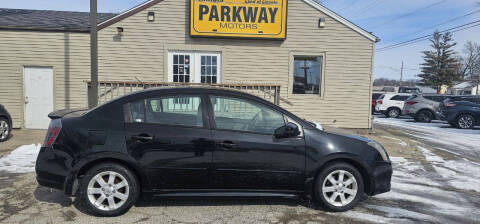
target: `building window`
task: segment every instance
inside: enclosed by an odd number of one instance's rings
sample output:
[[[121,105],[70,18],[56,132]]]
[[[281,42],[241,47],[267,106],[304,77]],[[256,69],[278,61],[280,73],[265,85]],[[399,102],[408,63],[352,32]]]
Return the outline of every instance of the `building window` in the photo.
[[[221,79],[221,53],[195,52],[169,52],[168,63],[168,82],[193,83],[200,83],[213,84],[220,83]]]
[[[212,83],[217,83],[217,74],[218,68],[217,66],[218,56],[201,56],[201,83],[207,83],[211,84]]]
[[[175,54],[174,56],[173,54],[173,82],[179,82],[183,83],[183,82],[187,83],[190,82],[190,55]]]
[[[323,63],[323,56],[314,57],[300,56],[294,56],[294,67],[293,94],[320,94],[321,90],[322,75]]]

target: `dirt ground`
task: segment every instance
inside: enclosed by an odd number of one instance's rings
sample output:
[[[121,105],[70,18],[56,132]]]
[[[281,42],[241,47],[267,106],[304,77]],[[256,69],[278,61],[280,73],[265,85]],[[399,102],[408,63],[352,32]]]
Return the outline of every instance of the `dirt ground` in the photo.
[[[11,136],[8,141],[0,143],[0,156],[4,156],[4,155],[9,153],[11,150],[15,149],[20,146],[24,145],[42,143],[45,137],[46,131],[47,130],[31,130],[13,129]]]
[[[315,208],[309,202],[302,199],[295,200],[279,199],[179,199],[142,201],[123,216],[112,218],[98,218],[84,214],[74,198],[65,197],[61,192],[37,186],[34,173],[18,174],[0,173],[0,223],[62,223],[66,222],[85,223],[222,223],[396,223],[474,223],[479,220],[480,194],[476,191],[455,189],[444,184],[447,180],[440,179],[421,147],[429,148],[436,155],[440,156],[445,160],[456,160],[460,155],[434,150],[439,145],[422,141],[405,134],[404,130],[387,126],[377,126],[373,133],[367,130],[351,130],[327,128],[332,131],[365,136],[378,141],[386,147],[391,157],[404,158],[401,162],[394,164],[394,175],[392,192],[378,196],[366,198],[358,207],[351,211],[343,213],[329,213]],[[20,145],[42,142],[44,131],[15,131],[15,136],[6,144],[0,142],[0,152],[2,156]],[[436,183],[419,183],[424,180]]]

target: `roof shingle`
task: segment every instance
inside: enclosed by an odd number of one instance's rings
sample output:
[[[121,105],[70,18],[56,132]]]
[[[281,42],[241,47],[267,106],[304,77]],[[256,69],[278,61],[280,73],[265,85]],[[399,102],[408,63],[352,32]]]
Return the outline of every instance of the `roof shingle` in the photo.
[[[83,32],[88,32],[90,25],[89,18],[90,12],[85,12],[55,11],[49,10],[37,10],[15,9],[10,9],[0,8],[0,29],[11,29],[34,30],[62,31]],[[117,15],[113,13],[98,13],[98,23],[101,23]]]

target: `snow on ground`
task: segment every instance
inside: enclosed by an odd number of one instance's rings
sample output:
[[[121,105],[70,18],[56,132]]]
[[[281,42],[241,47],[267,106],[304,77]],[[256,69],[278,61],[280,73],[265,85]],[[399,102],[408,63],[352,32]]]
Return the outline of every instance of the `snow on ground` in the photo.
[[[35,165],[38,154],[42,144],[32,145],[27,145],[21,146],[13,151],[9,154],[1,158],[0,159],[0,171],[6,171],[12,173],[27,173],[35,171]]]
[[[454,148],[466,152],[470,155],[474,155],[479,159],[480,151],[480,129],[470,130],[462,130],[451,127],[448,123],[441,121],[435,121],[431,123],[424,123],[414,122],[413,119],[396,119],[375,117],[374,121],[374,125],[377,124],[392,126],[397,128],[401,128],[406,130],[405,134],[417,139],[447,146],[450,148]],[[453,152],[449,148],[444,151]]]
[[[470,190],[480,192],[480,188],[477,186],[480,186],[480,165],[476,163],[472,162],[467,159],[459,160],[454,160],[446,161],[442,158],[436,155],[429,150],[421,146],[416,146],[425,156],[427,161],[434,167],[435,171],[443,177],[449,184],[451,186],[458,189],[466,190]]]

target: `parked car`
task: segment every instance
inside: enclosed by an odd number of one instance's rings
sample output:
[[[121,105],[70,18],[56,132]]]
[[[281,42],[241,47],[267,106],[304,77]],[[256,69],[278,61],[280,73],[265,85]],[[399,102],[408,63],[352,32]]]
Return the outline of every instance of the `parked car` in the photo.
[[[378,112],[381,113],[388,117],[392,118],[396,118],[400,117],[405,101],[413,94],[384,94],[377,99],[377,104],[375,109],[377,113]]]
[[[49,115],[52,120],[44,143],[37,158],[36,167],[37,180],[40,185],[62,190],[66,195],[76,196],[88,213],[103,216],[115,216],[126,212],[141,195],[145,197],[218,196],[233,196],[292,197],[300,195],[312,195],[315,201],[331,211],[345,211],[355,207],[364,194],[375,195],[389,191],[392,172],[392,165],[386,150],[379,143],[365,138],[331,133],[317,129],[314,124],[301,119],[289,112],[265,100],[249,94],[235,91],[205,88],[162,88],[143,91],[117,99],[89,111],[72,111],[66,110],[54,112]]]
[[[398,93],[416,94],[418,94],[422,93],[420,89],[417,87],[399,87],[398,89]]]
[[[462,129],[473,129],[476,125],[480,125],[480,96],[455,96],[449,98],[445,100],[441,106],[440,111],[440,115],[441,119],[446,121],[453,126]]]
[[[429,123],[433,120],[437,120],[437,114],[440,109],[440,104],[446,99],[451,96],[447,95],[433,94],[414,94],[407,99],[403,108],[402,113],[403,115],[407,115],[415,119],[415,121]]]
[[[10,115],[3,105],[0,104],[0,142],[6,141],[10,137],[12,129],[12,120]]]
[[[372,114],[376,113],[375,112],[375,108],[377,103],[377,101],[382,94],[383,93],[373,93],[372,96]]]

